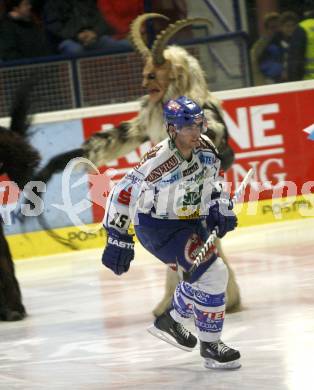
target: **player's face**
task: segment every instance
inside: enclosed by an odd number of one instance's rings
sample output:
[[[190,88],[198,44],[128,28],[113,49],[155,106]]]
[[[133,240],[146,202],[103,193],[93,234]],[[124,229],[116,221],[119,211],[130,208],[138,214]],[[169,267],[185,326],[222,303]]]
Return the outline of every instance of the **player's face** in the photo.
[[[162,65],[158,66],[154,65],[152,61],[152,58],[148,58],[144,67],[143,72],[143,79],[142,86],[147,89],[150,101],[154,103],[161,101],[167,90],[170,82],[170,73],[171,69],[170,64],[168,61]]]
[[[180,152],[187,152],[189,151],[192,152],[193,149],[200,146],[200,138],[202,127],[201,125],[192,125],[190,126],[186,126],[181,129],[176,133],[175,142],[176,145]]]

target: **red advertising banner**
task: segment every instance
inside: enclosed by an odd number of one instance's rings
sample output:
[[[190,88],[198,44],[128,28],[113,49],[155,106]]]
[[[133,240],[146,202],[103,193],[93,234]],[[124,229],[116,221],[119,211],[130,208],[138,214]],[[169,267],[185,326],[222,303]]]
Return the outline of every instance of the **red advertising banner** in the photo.
[[[255,179],[257,183],[255,188],[258,199],[268,199],[314,192],[314,161],[313,157],[314,143],[303,130],[314,123],[313,105],[314,99],[314,90],[299,90],[228,99],[223,102],[225,118],[230,134],[230,142],[236,154],[236,161],[226,174],[226,180],[232,182],[232,189],[237,188],[248,170],[253,167],[256,173]],[[94,132],[103,131],[117,125],[122,121],[132,118],[136,113],[127,113],[101,116],[83,119],[84,133],[87,139]],[[140,148],[124,157],[115,161],[108,167],[101,167],[102,172],[110,168],[114,168],[116,174],[111,178],[118,180],[131,168],[139,162],[141,156],[149,149],[150,145],[146,143]],[[94,222],[102,220],[104,210],[101,207],[94,206]],[[248,188],[246,199],[248,200]]]
[[[237,186],[249,168],[253,167],[256,172],[255,180],[264,184],[265,190],[260,193],[259,199],[269,199],[280,195],[283,182],[289,182],[281,196],[289,196],[289,191],[297,191],[293,195],[311,192],[311,185],[306,183],[314,180],[314,160],[313,156],[314,144],[303,130],[314,123],[313,103],[314,99],[314,89],[304,91],[298,91],[228,100],[224,102],[225,117],[231,138],[230,142],[236,154],[236,161],[227,174],[227,179]],[[266,183],[269,183],[269,191]]]

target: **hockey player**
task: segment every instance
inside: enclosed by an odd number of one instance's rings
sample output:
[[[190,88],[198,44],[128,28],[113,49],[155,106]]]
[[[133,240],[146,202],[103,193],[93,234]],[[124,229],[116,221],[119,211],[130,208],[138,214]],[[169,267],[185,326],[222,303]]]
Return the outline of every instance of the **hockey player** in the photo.
[[[217,234],[220,238],[237,226],[237,219],[232,210],[232,202],[227,198],[222,199],[221,179],[219,175],[220,165],[217,149],[207,136],[202,134],[207,128],[205,116],[202,109],[193,101],[183,95],[175,100],[171,100],[164,106],[164,115],[168,138],[155,146],[134,169],[123,178],[111,191],[104,220],[104,226],[107,232],[107,244],[102,257],[102,263],[118,275],[128,271],[130,264],[134,257],[134,247],[133,236],[128,234],[128,227],[133,219],[136,234],[142,245],[155,256],[168,265],[176,268],[177,272],[183,276],[190,270],[194,260],[212,230],[216,228]],[[225,308],[225,293],[228,277],[227,267],[217,253],[215,247],[210,247],[203,260],[188,281],[179,281],[174,294],[171,308],[156,319],[154,325],[149,330],[152,334],[184,350],[191,350],[197,345],[197,338],[184,327],[183,323],[191,317],[195,317],[195,325],[200,343],[200,352],[207,368],[239,368],[240,353],[224,344],[220,339],[224,320]]]
[[[159,14],[145,14],[140,16],[132,23],[131,34],[132,40],[136,49],[143,57],[145,65],[143,71],[143,85],[149,94],[142,97],[139,114],[131,120],[123,122],[118,126],[108,131],[96,133],[84,143],[80,149],[72,150],[52,158],[46,166],[36,175],[36,180],[47,182],[54,173],[63,170],[70,159],[79,156],[83,156],[89,159],[97,166],[101,166],[117,158],[125,155],[149,139],[156,144],[165,138],[166,134],[163,124],[163,105],[166,101],[186,94],[203,108],[208,123],[207,134],[214,143],[219,152],[222,168],[226,171],[231,165],[234,158],[233,152],[228,142],[228,131],[223,119],[221,106],[208,89],[204,73],[198,60],[181,47],[173,45],[168,46],[168,42],[181,29],[200,21],[205,24],[204,19],[181,20],[174,24],[169,25],[155,40],[152,49],[147,48],[143,38],[143,25],[149,18],[168,18]],[[227,288],[227,311],[238,311],[241,307],[241,300],[239,288],[233,271],[221,249],[220,240],[217,240],[216,244],[223,259],[228,268],[229,277]],[[165,295],[153,311],[156,317],[163,313],[170,305],[173,292],[178,281],[177,274],[168,267],[166,278]]]

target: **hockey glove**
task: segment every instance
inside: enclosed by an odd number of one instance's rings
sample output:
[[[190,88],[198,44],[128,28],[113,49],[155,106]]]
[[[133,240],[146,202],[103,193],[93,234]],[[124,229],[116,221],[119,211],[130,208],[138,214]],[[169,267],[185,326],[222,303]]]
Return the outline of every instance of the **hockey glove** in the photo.
[[[229,199],[216,199],[211,205],[209,209],[209,214],[206,218],[207,227],[210,232],[215,229],[217,232],[217,237],[221,238],[228,232],[234,230],[237,225],[237,218],[233,211],[232,212],[233,206],[233,202]]]
[[[112,228],[108,228],[107,231],[107,244],[102,256],[102,263],[107,267],[112,270],[115,274],[120,275],[123,273],[128,271],[130,266],[130,262],[134,259],[134,244],[133,237],[127,234],[123,234]]]

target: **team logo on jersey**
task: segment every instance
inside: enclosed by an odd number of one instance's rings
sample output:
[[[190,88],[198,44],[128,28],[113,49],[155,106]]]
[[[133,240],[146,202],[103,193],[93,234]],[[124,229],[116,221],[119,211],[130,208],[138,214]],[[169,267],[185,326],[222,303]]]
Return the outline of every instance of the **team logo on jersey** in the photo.
[[[183,177],[189,176],[190,175],[195,172],[198,168],[199,167],[197,162],[195,162],[192,166],[183,171]]]
[[[128,206],[130,202],[132,190],[132,187],[127,188],[129,189],[122,189],[119,194],[118,197],[118,202],[120,203]]]
[[[201,201],[201,197],[203,188],[203,184],[200,184],[197,189],[199,191],[191,191],[184,194],[183,201],[183,206],[195,205],[199,205]]]
[[[181,219],[190,219],[197,218],[199,215],[203,185],[204,184],[198,185],[194,182],[192,186],[187,186],[185,189],[185,193],[177,199],[176,204],[176,212],[180,220]]]
[[[176,172],[170,175],[170,178],[169,175],[164,178],[159,185],[161,186],[159,187],[165,187],[177,181],[181,178],[181,176],[180,172],[176,171]]]
[[[185,247],[184,252],[185,258],[189,263],[193,264],[197,256],[200,252],[204,245],[204,241],[200,238],[198,234],[194,233],[193,233],[188,240]],[[214,252],[216,247],[212,246],[207,251],[202,262],[204,262],[208,261]]]
[[[146,178],[146,181],[150,182],[154,182],[161,178],[163,174],[164,174],[171,171],[177,166],[178,166],[178,161],[176,157],[172,156],[167,160],[163,163],[153,170],[151,172]]]

